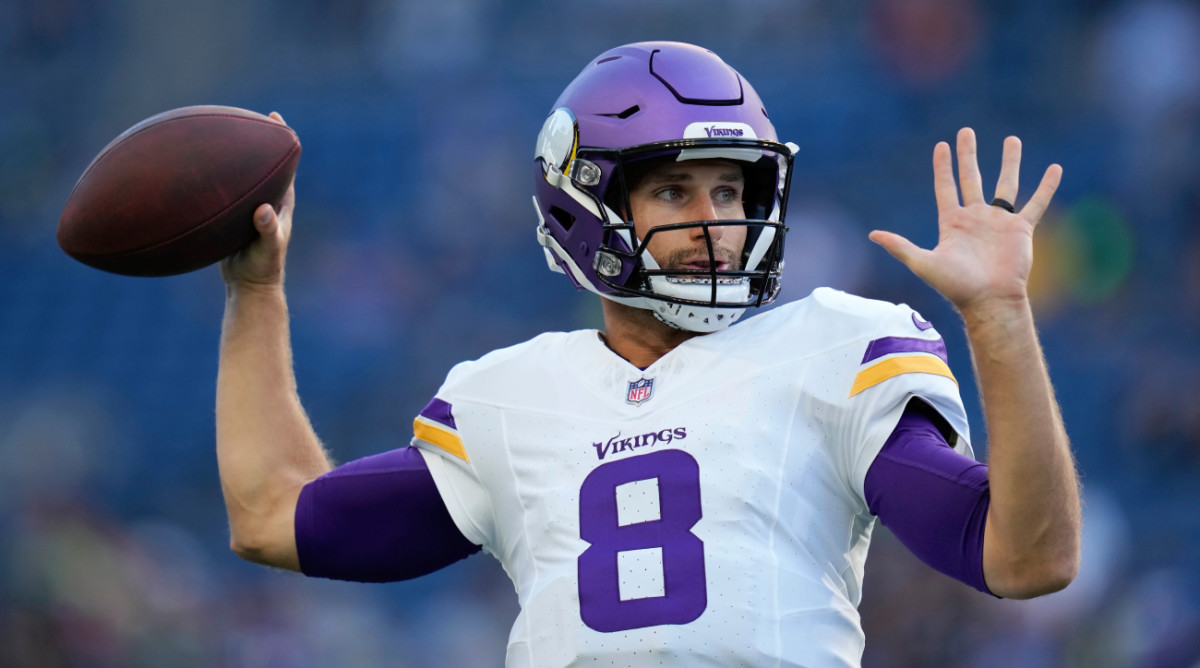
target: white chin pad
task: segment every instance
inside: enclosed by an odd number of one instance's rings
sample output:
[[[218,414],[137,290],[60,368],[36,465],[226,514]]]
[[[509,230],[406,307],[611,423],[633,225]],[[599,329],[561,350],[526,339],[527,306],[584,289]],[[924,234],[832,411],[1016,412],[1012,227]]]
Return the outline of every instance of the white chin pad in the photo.
[[[661,302],[654,303],[653,311],[658,318],[667,324],[679,329],[700,333],[710,333],[726,328],[738,320],[744,312],[745,308],[722,308],[702,307]]]
[[[654,303],[654,311],[659,318],[668,324],[683,330],[704,333],[716,331],[729,326],[741,316],[745,308],[710,307],[671,303],[658,301]],[[649,280],[653,292],[664,296],[695,301],[709,301],[712,297],[712,286],[709,279],[683,279],[664,276],[651,276]],[[717,301],[722,302],[746,303],[750,293],[750,280],[743,278],[720,279],[717,288]]]

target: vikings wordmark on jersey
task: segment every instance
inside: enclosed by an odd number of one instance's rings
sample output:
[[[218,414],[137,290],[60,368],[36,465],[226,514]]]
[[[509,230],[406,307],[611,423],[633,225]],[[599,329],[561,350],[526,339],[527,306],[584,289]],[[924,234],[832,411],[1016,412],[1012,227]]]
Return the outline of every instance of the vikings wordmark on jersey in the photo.
[[[606,441],[593,443],[599,461],[609,455],[634,449],[660,445],[664,446],[678,440],[686,439],[687,435],[686,428],[682,427],[676,427],[647,432],[642,434],[630,435],[624,435],[620,432]]]
[[[507,666],[569,666],[601,656],[620,665],[765,665],[854,666],[860,661],[864,638],[856,609],[873,520],[862,497],[865,473],[911,397],[919,396],[940,412],[959,435],[956,448],[970,454],[967,422],[940,336],[909,309],[821,288],[808,297],[722,331],[688,340],[643,372],[606,348],[595,330],[548,334],[457,366],[415,424],[414,445],[421,449],[447,507],[461,532],[499,560],[514,582],[522,609],[510,635]],[[653,401],[636,405],[628,400],[637,382],[653,377]]]

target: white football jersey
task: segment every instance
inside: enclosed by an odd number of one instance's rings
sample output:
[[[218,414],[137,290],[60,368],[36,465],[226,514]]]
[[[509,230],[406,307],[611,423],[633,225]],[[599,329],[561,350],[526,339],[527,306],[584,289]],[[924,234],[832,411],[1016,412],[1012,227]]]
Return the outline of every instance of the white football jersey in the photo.
[[[966,418],[940,335],[911,309],[821,288],[808,297],[719,332],[690,339],[642,371],[608,349],[595,330],[548,334],[454,367],[436,397],[414,422],[414,445],[420,448],[452,517],[463,534],[499,560],[515,584],[521,608],[508,642],[507,667],[587,665],[638,666],[858,666],[865,643],[857,608],[873,520],[863,496],[865,473],[913,395],[933,405],[959,434],[956,449],[971,455]]]

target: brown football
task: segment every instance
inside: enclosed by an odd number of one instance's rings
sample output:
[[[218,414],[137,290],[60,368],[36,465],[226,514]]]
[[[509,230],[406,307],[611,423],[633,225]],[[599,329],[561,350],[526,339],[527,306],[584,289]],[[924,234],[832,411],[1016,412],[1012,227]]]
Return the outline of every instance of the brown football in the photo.
[[[136,124],[109,143],[88,165],[68,198],[57,228],[57,240],[66,254],[87,265],[113,273],[135,276],[164,276],[184,273],[208,266],[237,251],[257,236],[252,220],[253,211],[264,202],[278,209],[299,163],[301,145],[294,131],[266,116],[242,109],[222,106],[191,106],[164,112]]]

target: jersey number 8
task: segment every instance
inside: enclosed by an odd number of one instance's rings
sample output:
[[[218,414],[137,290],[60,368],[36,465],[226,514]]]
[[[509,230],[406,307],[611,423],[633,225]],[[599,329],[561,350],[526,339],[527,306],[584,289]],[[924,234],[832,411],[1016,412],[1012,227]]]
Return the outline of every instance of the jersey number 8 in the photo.
[[[698,464],[692,456],[682,450],[664,450],[602,464],[589,474],[580,488],[580,537],[591,545],[578,558],[578,589],[582,622],[598,632],[614,632],[667,624],[686,624],[700,617],[707,605],[704,544],[691,530],[702,516]]]

